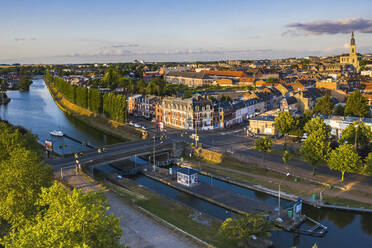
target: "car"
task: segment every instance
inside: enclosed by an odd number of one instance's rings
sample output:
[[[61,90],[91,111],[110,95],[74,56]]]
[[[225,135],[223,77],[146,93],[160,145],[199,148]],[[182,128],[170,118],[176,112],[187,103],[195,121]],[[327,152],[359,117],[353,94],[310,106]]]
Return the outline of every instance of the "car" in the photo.
[[[130,120],[129,125],[134,126],[134,122],[132,120],[131,122]]]
[[[136,123],[134,123],[134,127],[139,128],[142,126]]]
[[[147,127],[143,125],[140,127],[144,130],[147,130]]]

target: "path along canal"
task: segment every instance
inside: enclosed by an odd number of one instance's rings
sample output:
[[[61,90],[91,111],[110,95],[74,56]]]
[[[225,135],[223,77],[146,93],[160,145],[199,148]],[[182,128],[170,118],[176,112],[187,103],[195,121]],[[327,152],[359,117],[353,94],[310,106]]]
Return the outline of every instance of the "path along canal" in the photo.
[[[0,118],[6,120],[15,125],[20,125],[30,130],[39,137],[39,142],[43,144],[46,139],[53,140],[56,152],[61,153],[69,153],[81,151],[87,148],[66,138],[61,138],[51,137],[48,133],[54,129],[60,129],[70,136],[97,146],[116,143],[120,141],[114,137],[102,134],[102,132],[90,127],[76,119],[66,115],[57,107],[45,85],[44,80],[34,80],[29,92],[8,91],[7,94],[12,100],[7,106],[0,106]],[[315,242],[320,247],[333,247],[344,248],[355,247],[368,248],[372,247],[372,214],[359,214],[354,212],[350,212],[330,209],[317,209],[313,207],[304,206],[303,211],[306,215],[320,222],[328,227],[328,233],[322,238],[313,237],[300,235],[296,238],[293,234],[282,231],[274,231],[271,239],[274,241],[275,247],[286,248],[294,246],[306,248],[311,247]],[[138,183],[158,193],[222,220],[232,215],[231,212],[202,200],[191,196],[146,177],[140,176],[135,179]],[[212,178],[201,176],[200,179],[217,187],[221,187],[226,190],[241,194],[255,199],[259,199],[272,204],[277,204],[277,198],[263,193],[250,190]],[[288,201],[282,200],[281,204],[285,205]]]

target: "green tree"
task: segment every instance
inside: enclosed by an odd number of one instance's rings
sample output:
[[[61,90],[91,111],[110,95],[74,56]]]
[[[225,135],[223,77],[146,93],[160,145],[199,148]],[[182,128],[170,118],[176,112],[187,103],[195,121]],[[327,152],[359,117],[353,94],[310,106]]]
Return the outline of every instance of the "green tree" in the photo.
[[[102,96],[99,90],[98,90],[94,88],[90,88],[88,92],[88,104],[89,110],[99,114],[102,113]]]
[[[191,98],[193,94],[192,95],[192,90],[188,89],[189,90],[185,90],[184,93],[183,97],[186,98]]]
[[[322,97],[317,99],[317,101],[313,109],[313,112],[317,114],[327,115],[331,115],[332,113],[334,104],[332,100],[329,95],[326,95]]]
[[[265,138],[260,138],[256,139],[255,144],[256,150],[262,153],[263,155],[263,163],[264,165],[265,158],[265,154],[267,153],[271,153],[272,151],[272,142],[271,138],[267,137],[263,137]]]
[[[286,145],[287,135],[288,135],[290,131],[295,130],[297,125],[297,121],[295,119],[289,112],[283,111],[275,118],[275,126],[279,132],[283,134],[285,138],[285,143],[284,145],[286,149]]]
[[[288,163],[292,158],[291,154],[286,150],[285,150],[282,155],[282,159],[285,166],[287,169],[287,165]]]
[[[32,83],[33,82],[29,76],[25,76],[21,78],[17,86],[16,85],[16,89],[18,89],[22,91],[28,91],[30,86]]]
[[[340,171],[342,176],[340,181],[343,181],[345,172],[349,172],[349,173],[357,171],[361,161],[359,156],[355,151],[352,145],[348,144],[343,144],[336,149],[331,152],[330,153],[328,161],[328,165],[330,169]]]
[[[324,131],[324,137],[328,138],[330,136],[331,132],[331,128],[330,126],[325,124],[324,121],[325,120],[321,117],[315,117],[306,123],[304,127],[304,131],[309,135],[315,131],[320,130]]]
[[[357,149],[358,145],[364,145],[369,144],[369,142],[372,136],[371,128],[370,127],[365,125],[364,122],[360,121],[354,121],[354,122],[346,127],[341,133],[341,137],[339,140],[340,143],[344,143],[345,141],[349,144],[354,144],[356,149]]]
[[[271,77],[267,79],[266,82],[266,83],[271,84],[273,84],[277,82],[278,80],[274,78],[271,78]]]
[[[17,130],[8,126],[4,123],[0,123],[0,151],[1,149],[0,158],[0,219],[4,220],[15,228],[21,225],[27,220],[34,216],[36,212],[34,204],[38,196],[41,191],[41,187],[49,186],[52,178],[52,172],[50,168],[41,162],[41,156],[29,149],[34,147],[35,138],[28,133],[23,135]]]
[[[372,176],[372,153],[371,151],[365,159],[365,163],[363,169],[363,174],[370,176]]]
[[[345,107],[343,107],[343,106],[339,104],[340,105],[337,105],[334,107],[333,114],[339,116],[344,116],[344,113]]]
[[[265,218],[263,214],[254,214],[250,213],[246,214],[239,218],[229,218],[224,221],[221,225],[219,231],[219,235],[225,239],[238,242],[242,241],[245,242],[250,239],[251,235],[254,235],[258,237],[266,237],[270,236],[270,231],[273,227],[270,221]]]
[[[82,194],[80,190],[74,190],[70,193],[55,182],[50,188],[43,188],[36,205],[39,209],[39,212],[35,219],[28,222],[17,230],[12,230],[11,233],[2,240],[2,244],[7,248],[35,248],[58,247],[80,247],[85,248],[92,247],[103,248],[110,247],[117,248],[121,247],[120,243],[121,231],[119,223],[119,219],[107,214],[109,207],[105,198],[102,192],[90,192]]]
[[[347,99],[345,110],[344,112],[345,116],[350,116],[348,115],[355,116],[364,117],[368,116],[369,110],[369,108],[368,99],[361,94],[360,91],[354,91]]]
[[[309,135],[303,143],[300,149],[300,152],[305,160],[313,167],[313,175],[315,175],[315,172],[317,167],[322,161],[326,161],[328,152],[330,151],[330,144],[327,139],[326,132],[325,130],[315,130]]]

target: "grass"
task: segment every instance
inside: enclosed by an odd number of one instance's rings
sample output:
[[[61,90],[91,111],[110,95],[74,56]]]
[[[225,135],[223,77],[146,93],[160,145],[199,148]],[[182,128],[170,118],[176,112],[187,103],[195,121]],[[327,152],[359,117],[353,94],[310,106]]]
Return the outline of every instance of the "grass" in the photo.
[[[360,208],[365,208],[372,209],[372,204],[360,202],[358,201],[331,196],[326,195],[323,198],[324,203],[328,204],[344,206]]]
[[[224,155],[221,164],[217,165],[219,166],[236,170],[267,177],[280,179],[282,180],[294,182],[294,177],[292,176],[285,177],[283,174],[279,173],[273,171],[258,167],[256,164],[248,163],[244,163],[233,157],[226,155]],[[303,183],[318,185],[314,183],[303,179],[302,179],[300,183]]]
[[[237,173],[220,170],[218,166],[234,169],[240,171],[244,171],[252,174],[278,178],[293,182],[293,177],[285,177],[278,173],[267,171],[263,169],[259,168],[246,168],[241,165],[237,165],[234,158],[228,158],[229,162],[224,164],[224,160],[221,165],[216,165],[216,168],[204,167],[201,165],[206,172],[226,177],[229,177],[234,180],[250,184],[251,185],[261,185],[269,189],[278,190],[278,184],[273,182],[256,177]],[[346,206],[360,208],[367,208],[372,209],[372,204],[357,201],[333,196],[325,195],[323,198],[324,203],[342,206]],[[282,191],[288,193],[308,197],[310,197],[313,192],[302,190],[283,184],[281,186]],[[371,195],[363,192],[353,190],[349,192],[362,197],[371,197]],[[301,179],[297,184],[309,184],[316,185],[322,187],[321,185]],[[324,186],[324,190],[328,188]],[[193,164],[197,167],[196,163]],[[337,189],[333,189],[334,192]]]
[[[218,235],[218,231],[221,224],[219,220],[203,215],[202,216],[209,220],[210,225],[204,225],[199,223],[191,218],[190,215],[196,211],[190,208],[165,197],[157,194],[143,187],[141,187],[129,179],[123,179],[121,182],[125,188],[120,187],[106,181],[102,182],[105,186],[118,193],[122,200],[127,203],[136,205],[141,207],[164,220],[193,235],[204,241],[217,247],[231,247],[231,244],[224,240]]]
[[[273,190],[278,190],[278,184],[276,183],[265,180],[255,177],[242,174],[240,174],[232,172],[222,171],[217,168],[213,169],[208,167],[203,167],[203,171],[217,175],[228,177],[234,180],[252,185],[260,185]],[[287,193],[298,195],[299,194],[303,196],[309,196],[312,194],[306,191],[301,191],[298,189],[294,189],[282,183],[281,187],[282,191],[283,191]]]

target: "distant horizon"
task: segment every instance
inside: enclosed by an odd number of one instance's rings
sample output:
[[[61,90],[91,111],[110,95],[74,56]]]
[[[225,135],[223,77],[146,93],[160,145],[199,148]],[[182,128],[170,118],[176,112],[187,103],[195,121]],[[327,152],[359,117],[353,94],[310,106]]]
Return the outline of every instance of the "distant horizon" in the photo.
[[[338,0],[303,2],[292,0],[282,1],[270,0],[264,1],[254,0],[250,1],[238,0],[228,3],[222,0],[184,1],[159,0],[155,1],[145,0],[131,1],[109,0],[105,1],[93,0],[88,2],[76,0],[55,1],[39,0],[17,1],[1,0],[0,7],[3,11],[0,20],[2,24],[2,34],[0,38],[0,64],[71,64],[94,63],[125,63],[137,60],[164,62],[239,60],[255,60],[313,56],[334,56],[348,52],[351,32],[355,32],[356,45],[359,53],[372,53],[372,3],[368,0]]]

